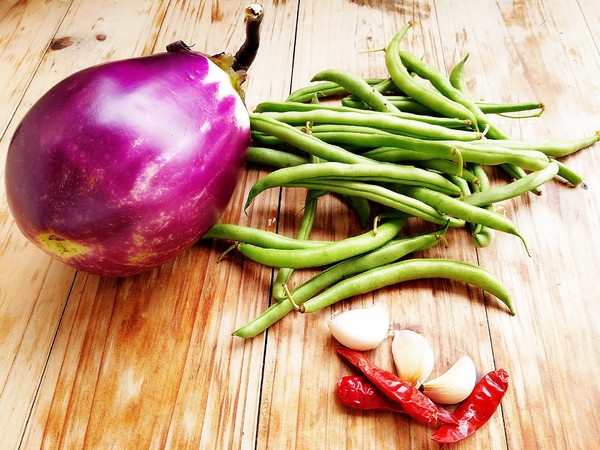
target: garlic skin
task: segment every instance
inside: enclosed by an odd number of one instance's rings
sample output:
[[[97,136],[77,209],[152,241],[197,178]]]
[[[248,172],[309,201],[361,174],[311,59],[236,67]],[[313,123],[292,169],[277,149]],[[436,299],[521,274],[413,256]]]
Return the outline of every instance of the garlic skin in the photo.
[[[434,356],[433,351],[426,338],[418,333],[408,329],[406,330],[395,330],[392,345],[392,354],[395,366],[399,377],[404,380],[412,384],[418,389],[431,373],[434,365]]]
[[[334,314],[327,322],[330,331],[334,338],[343,345],[353,350],[364,351],[373,349],[379,345],[389,334],[390,321],[388,312],[382,305],[374,305],[373,307],[367,308],[360,308],[348,310],[339,314]]]
[[[438,377],[423,384],[423,393],[428,397],[435,402],[443,404],[455,404],[460,402],[467,398],[472,391],[476,383],[476,369],[472,359],[466,355],[460,358],[444,373]]]

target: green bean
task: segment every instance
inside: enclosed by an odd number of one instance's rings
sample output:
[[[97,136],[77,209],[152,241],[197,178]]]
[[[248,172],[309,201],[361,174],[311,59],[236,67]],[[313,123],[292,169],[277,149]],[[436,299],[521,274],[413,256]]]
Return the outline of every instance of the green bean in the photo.
[[[469,95],[454,87],[447,78],[442,75],[433,65],[427,63],[407,52],[400,51],[400,57],[402,62],[408,69],[413,71],[418,75],[430,81],[434,87],[450,100],[462,105],[472,113],[474,120],[479,129],[487,129],[487,135],[492,138],[499,139],[507,138],[508,137],[492,123],[476,104]]]
[[[464,221],[441,213],[434,208],[421,201],[411,197],[381,186],[371,184],[352,181],[303,180],[284,185],[287,187],[301,187],[311,189],[318,189],[333,192],[344,195],[351,195],[365,198],[374,202],[422,219],[434,223],[442,225],[450,221],[450,226],[455,227],[460,227],[464,226]]]
[[[264,176],[253,185],[248,194],[244,208],[247,209],[255,197],[265,190],[270,188],[286,186],[292,183],[313,180],[317,182],[322,180],[332,182],[337,180],[356,181],[373,181],[385,183],[397,183],[410,185],[425,186],[442,192],[456,195],[460,195],[460,189],[441,175],[422,169],[410,166],[404,166],[388,164],[347,164],[332,162],[326,162],[315,164],[308,163],[300,166],[279,169]]]
[[[500,280],[493,274],[484,268],[464,262],[446,259],[436,259],[422,258],[401,261],[367,271],[341,281],[332,287],[303,303],[300,307],[303,312],[314,312],[342,300],[406,281],[431,278],[443,278],[466,283],[473,285],[494,295],[506,305],[511,314],[515,314],[510,294]]]
[[[365,126],[413,137],[430,140],[446,140],[469,141],[481,139],[481,133],[451,128],[417,120],[407,119],[395,114],[378,114],[361,111],[343,111],[338,106],[338,110],[320,109],[315,109],[308,111],[265,112],[261,114],[279,121],[290,124],[304,124],[308,122],[315,124],[329,124]]]
[[[456,162],[443,159],[431,159],[423,161],[415,161],[413,165],[419,167],[453,176],[457,176],[460,171],[461,173],[460,177],[471,184],[478,185],[478,179],[472,172],[464,168],[463,167],[461,172]]]
[[[318,83],[308,86],[300,88],[291,93],[286,100],[292,102],[308,102],[317,97],[327,97],[348,94],[348,91],[337,83],[325,81],[327,82]],[[384,79],[364,79],[365,82],[370,85],[375,85],[381,83]]]
[[[308,240],[314,224],[318,201],[318,197],[312,197],[310,191],[308,191],[306,197],[303,210],[303,214],[296,234],[296,239],[301,240]],[[280,268],[273,284],[273,297],[279,300],[285,298],[285,290],[283,289],[283,285],[287,284],[294,270],[291,268]]]
[[[480,224],[471,224],[472,232],[472,240],[476,247],[481,248],[489,246],[494,241],[496,232],[494,229]],[[469,164],[469,168],[476,177],[478,181],[477,186],[478,188],[476,192],[484,192],[490,189],[490,182],[487,173],[481,164]],[[493,205],[484,206],[485,209],[493,211]]]
[[[357,133],[371,134],[388,135],[395,135],[392,132],[368,126],[335,124],[313,124],[310,129],[310,133],[317,137],[331,135],[332,133],[336,134]]]
[[[551,161],[546,168],[532,172],[521,178],[501,187],[496,187],[466,196],[461,199],[464,202],[476,206],[484,206],[516,197],[538,187],[552,179],[556,176],[559,170],[559,166],[555,161]]]
[[[544,110],[544,105],[539,102],[502,103],[482,101],[474,101],[478,108],[485,114],[502,114],[536,110],[540,110],[532,116],[527,115],[519,116],[515,118],[535,117],[540,116]],[[417,115],[434,116],[435,112],[407,96],[385,95],[389,102],[404,113],[411,113]],[[342,105],[349,108],[361,110],[368,110],[368,105],[361,101],[350,97],[345,97],[340,100]],[[453,119],[466,126],[468,121]]]
[[[434,116],[437,113],[409,97],[403,96],[386,96],[390,102],[392,104],[399,110],[404,113],[410,113],[418,115]],[[368,110],[369,106],[363,102],[352,97],[344,97],[341,101],[342,105],[349,108],[361,110]],[[471,122],[466,120],[460,120],[461,123],[471,126]]]
[[[356,213],[361,227],[366,228],[372,219],[372,215],[371,206],[368,200],[362,197],[351,196],[349,195],[344,195],[343,197],[350,206]]]
[[[507,163],[502,165],[501,163],[500,168],[514,180],[518,180],[527,176],[527,172],[523,168],[511,163]],[[534,194],[538,196],[542,194],[541,190],[539,188],[535,188],[530,191]]]
[[[437,155],[427,152],[396,147],[377,147],[362,154],[365,157],[381,162],[397,163],[402,162],[409,162],[413,163],[418,162],[428,161],[438,157]],[[456,162],[448,161],[452,164],[457,168]],[[440,155],[440,159],[448,155]]]
[[[520,168],[530,170],[538,170],[542,169],[548,165],[549,161],[548,157],[543,153],[537,150],[515,149],[502,146],[500,140],[497,145],[474,145],[464,142],[456,143],[456,146],[462,154],[465,161],[491,165],[498,165],[511,164]],[[476,152],[477,155],[471,154]]]
[[[477,122],[472,112],[461,104],[449,99],[438,91],[428,88],[411,77],[407,69],[402,62],[399,45],[401,41],[412,24],[409,22],[398,32],[386,48],[385,55],[385,63],[391,77],[400,90],[427,107],[447,117],[454,117],[465,120],[470,120],[474,126]]]
[[[557,175],[561,177],[573,185],[576,186],[582,183],[584,178],[580,175],[560,161],[556,160],[552,161],[558,165],[558,171]]]
[[[252,227],[230,224],[216,224],[200,239],[204,240],[215,239],[229,241],[239,243],[245,243],[267,248],[284,249],[290,250],[293,249],[307,249],[320,248],[321,246],[331,244],[330,241],[300,240],[288,237],[272,232]]]
[[[384,79],[380,82],[376,84],[372,85],[373,90],[381,94],[385,94],[389,92],[398,92],[398,89],[391,78],[388,78]]]
[[[364,253],[379,247],[394,238],[400,232],[404,222],[400,220],[392,220],[379,225],[376,230],[371,230],[366,233],[341,240],[313,249],[288,250],[264,248],[248,244],[239,244],[237,248],[239,252],[248,258],[263,265],[280,268],[285,267],[297,269],[329,265]]]
[[[450,175],[452,174],[448,175],[447,174],[448,179],[454,184],[461,190],[461,198],[464,198],[466,196],[470,196],[472,193],[470,185],[467,180],[463,178],[461,173],[461,176],[455,175]]]
[[[483,248],[489,246],[494,241],[495,237],[495,230],[489,227],[485,226],[481,226],[474,231],[472,235],[472,239],[475,246],[479,248]]]
[[[251,130],[251,138],[253,146],[257,146],[266,147],[279,150],[281,151],[281,147],[285,146],[285,142],[278,138],[269,134],[253,130]]]
[[[490,183],[488,175],[483,166],[483,165],[475,163],[469,165],[470,170],[476,178],[478,186],[480,191],[484,191],[490,189]]]
[[[534,150],[521,150],[489,145],[478,146],[476,142],[424,140],[401,135],[381,133],[351,133],[319,132],[314,135],[319,139],[328,143],[357,145],[361,147],[398,147],[403,149],[426,153],[421,157],[414,157],[415,160],[426,160],[436,158],[441,158],[453,161],[461,161],[472,162],[490,165],[498,165],[508,163],[512,163],[529,170],[538,170],[544,168],[548,163],[548,157],[541,152]],[[374,159],[370,154],[369,159]]]
[[[508,103],[500,103],[477,101],[475,103],[484,114],[496,114],[511,118],[521,118],[538,117],[545,111],[545,106],[539,102],[530,102]],[[538,112],[526,115],[510,116],[506,113],[511,113],[527,111],[531,111],[534,110],[539,110]]]
[[[505,165],[510,164],[516,167],[531,170],[538,170],[547,166],[548,158],[545,154],[536,150],[506,148],[498,144],[494,145],[478,145],[480,141],[475,142],[426,140],[369,129],[340,126],[342,131],[322,131],[324,126],[317,126],[312,127],[318,131],[313,131],[312,137],[329,144],[343,145],[344,144],[362,147],[396,147],[406,150],[412,150],[414,153],[400,152],[400,156],[393,156],[394,151],[388,149],[379,152],[378,158],[366,153],[362,156],[372,160],[385,161],[379,158],[385,157],[387,162],[392,162],[406,160],[406,155],[410,155],[407,159],[420,160],[428,160],[436,158],[447,159],[451,161],[463,161],[491,165]],[[280,141],[266,140],[257,136],[266,145],[274,145]],[[302,131],[290,127],[298,133]],[[352,162],[345,158],[344,162]]]
[[[513,112],[518,112],[535,110],[539,110],[541,111],[535,115],[540,116],[544,109],[544,105],[539,102],[507,103],[494,103],[490,102],[474,101],[475,105],[485,114],[501,114]],[[466,95],[470,95],[464,76],[464,66],[470,54],[468,54],[454,66],[449,75],[449,81],[452,86]],[[394,105],[394,102],[391,98],[390,100]]]
[[[288,152],[271,148],[251,146],[249,149],[247,162],[278,168],[297,166],[308,163],[308,158]]]
[[[293,126],[294,129],[304,133],[309,134],[325,142],[336,144],[336,136],[346,136],[340,142],[345,143],[351,142],[351,137],[353,133],[372,134],[378,134],[391,135],[392,133],[374,128],[364,126],[352,125],[333,125],[329,124],[317,125],[312,124],[309,129],[305,126]],[[274,147],[283,145],[286,143],[277,137],[252,130],[251,135],[253,140],[262,144]],[[348,143],[344,148],[355,147]]]
[[[302,103],[292,102],[264,102],[256,105],[255,112],[305,112],[319,110],[323,110],[344,113],[354,113],[369,114],[374,117],[384,118],[385,117],[397,117],[401,119],[413,120],[447,128],[468,128],[470,122],[459,119],[410,113],[401,111],[397,113],[383,113],[378,111],[368,110],[358,110],[354,108],[343,106],[338,106],[327,104]],[[479,137],[478,134],[473,137]]]
[[[386,100],[384,95],[374,89],[363,79],[350,72],[346,71],[329,69],[321,71],[314,76],[310,81],[328,81],[337,83],[353,95],[359,98],[366,103],[373,109],[377,111],[394,112],[399,112],[397,108],[392,105]]]
[[[464,75],[464,67],[466,62],[470,55],[471,54],[466,54],[451,70],[449,76],[449,82],[453,87],[461,92],[466,95],[470,95],[470,94]]]
[[[600,140],[600,130],[594,134],[580,138],[559,141],[538,143],[512,140],[484,140],[478,141],[485,145],[495,145],[499,144],[505,147],[524,150],[536,150],[542,152],[548,156],[557,158],[569,155],[592,145]]]
[[[371,163],[371,160],[347,151],[340,147],[329,144],[309,134],[307,134],[287,124],[282,123],[261,114],[252,113],[250,116],[251,126],[256,131],[271,135],[310,154],[324,159],[328,161],[333,161],[349,163]]]
[[[443,213],[471,223],[478,223],[500,231],[515,235],[521,239],[528,253],[529,253],[526,241],[516,228],[512,221],[506,217],[491,211],[471,205],[460,200],[425,188],[417,187],[405,187],[403,193],[429,205]]]
[[[344,278],[394,262],[411,253],[428,249],[442,241],[446,228],[441,230],[431,233],[395,239],[381,247],[368,253],[339,263],[326,269],[303,283],[291,292],[294,302],[300,304]]]
[[[425,159],[431,159],[431,157],[444,158],[452,160],[457,160],[456,147],[453,143],[457,144],[461,141],[449,141],[425,140],[402,135],[389,133],[382,131],[378,133],[370,132],[366,133],[359,130],[356,132],[328,132],[320,131],[314,135],[324,142],[339,144],[352,144],[363,148],[372,147],[396,147],[417,152],[427,153],[430,157]]]
[[[276,302],[251,321],[235,331],[233,335],[245,338],[254,337],[278,321],[294,309],[294,304],[298,306],[319,292],[347,277],[394,262],[411,253],[425,250],[434,246],[443,239],[443,231],[434,233],[394,239],[379,248],[365,254],[338,263],[324,270],[299,286],[291,292],[294,303],[288,301]]]

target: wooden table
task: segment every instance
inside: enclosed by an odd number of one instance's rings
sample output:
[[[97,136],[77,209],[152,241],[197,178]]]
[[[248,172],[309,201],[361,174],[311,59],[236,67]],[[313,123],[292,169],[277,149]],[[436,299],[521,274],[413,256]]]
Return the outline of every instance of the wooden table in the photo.
[[[432,429],[398,414],[351,411],[337,403],[334,388],[337,379],[352,370],[337,357],[325,323],[332,311],[381,303],[389,309],[395,328],[411,328],[427,336],[436,354],[435,376],[465,353],[472,357],[480,375],[499,366],[509,371],[511,385],[500,409],[483,429],[455,448],[474,449],[590,448],[600,441],[600,395],[596,376],[600,361],[600,287],[600,155],[598,145],[563,160],[586,179],[577,189],[555,180],[545,186],[541,197],[527,195],[504,203],[506,212],[529,242],[529,257],[516,237],[500,233],[491,247],[475,249],[466,230],[450,230],[447,247],[438,246],[422,255],[454,258],[478,264],[499,275],[513,295],[518,315],[510,316],[493,298],[472,287],[440,280],[407,283],[366,295],[313,314],[291,314],[264,333],[246,341],[230,333],[268,306],[271,270],[234,255],[217,264],[221,246],[200,244],[155,271],[124,279],[103,278],[75,271],[38,251],[19,233],[6,204],[2,181],[0,213],[0,448],[265,448],[332,449],[437,448],[429,439]],[[246,85],[248,109],[265,100],[283,100],[291,90],[308,84],[312,75],[325,68],[347,69],[364,77],[386,76],[382,52],[378,52],[409,19],[414,25],[403,45],[436,66],[448,69],[469,52],[466,73],[470,90],[480,98],[497,101],[541,100],[547,108],[542,117],[517,120],[499,117],[493,120],[514,138],[540,142],[591,135],[600,127],[600,5],[593,0],[483,1],[306,1],[266,1],[261,48]],[[208,52],[235,51],[243,40],[242,1],[142,0],[119,2],[104,0],[5,0],[0,3],[0,149],[2,168],[11,137],[24,113],[51,86],[74,71],[96,63],[161,51],[169,42],[180,39]],[[263,193],[245,215],[241,209],[247,189],[267,171],[248,168],[222,220],[294,235],[304,191],[284,189],[278,211],[279,191]],[[339,239],[361,232],[354,217],[340,200],[329,198],[320,203],[315,238]],[[369,354],[376,363],[391,369],[390,339]],[[495,183],[508,181],[497,170]]]

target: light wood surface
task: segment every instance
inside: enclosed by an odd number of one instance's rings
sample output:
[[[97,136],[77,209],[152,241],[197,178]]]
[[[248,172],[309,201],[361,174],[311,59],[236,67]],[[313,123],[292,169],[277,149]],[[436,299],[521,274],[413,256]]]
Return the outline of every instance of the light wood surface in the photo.
[[[234,254],[219,264],[220,245],[198,244],[158,270],[125,279],[102,278],[74,271],[33,248],[18,231],[6,204],[3,171],[0,186],[0,449],[70,448],[335,449],[438,448],[429,438],[433,430],[397,414],[350,411],[337,403],[334,388],[337,379],[351,371],[336,355],[324,322],[334,310],[380,303],[389,308],[395,327],[419,330],[430,340],[436,355],[435,375],[444,371],[464,352],[473,358],[480,374],[502,366],[510,375],[510,389],[499,410],[485,427],[455,449],[588,449],[600,442],[600,394],[596,377],[600,361],[600,199],[600,148],[596,145],[564,160],[585,178],[585,185],[574,188],[555,180],[544,187],[540,197],[530,195],[504,203],[507,211],[529,243],[530,258],[516,237],[500,234],[491,247],[475,250],[465,230],[450,230],[448,247],[437,246],[423,255],[450,257],[479,264],[500,276],[513,294],[518,315],[511,317],[490,297],[471,287],[439,280],[408,283],[369,294],[310,315],[293,314],[250,341],[232,337],[231,332],[268,306],[271,271]],[[541,142],[590,135],[600,127],[600,6],[593,0],[481,1],[272,1],[266,1],[261,48],[246,85],[248,109],[265,100],[283,100],[292,89],[308,84],[312,75],[325,68],[347,69],[367,78],[385,75],[382,52],[364,52],[383,48],[408,19],[414,24],[405,41],[406,48],[439,67],[449,68],[469,52],[466,72],[470,89],[480,98],[499,101],[542,100],[547,110],[535,119],[494,119],[514,138]],[[242,9],[246,2],[185,0],[1,0],[0,9],[0,167],[4,163],[11,136],[27,109],[52,85],[78,69],[105,61],[162,51],[167,43],[180,39],[208,53],[235,51],[243,40]],[[248,189],[265,172],[249,167],[221,221],[244,224],[293,236],[304,197],[302,190],[283,190],[280,203],[277,190],[262,193],[245,215],[241,207]],[[354,216],[336,199],[320,202],[315,237],[336,240],[360,232]],[[390,341],[369,353],[376,363],[391,368]]]

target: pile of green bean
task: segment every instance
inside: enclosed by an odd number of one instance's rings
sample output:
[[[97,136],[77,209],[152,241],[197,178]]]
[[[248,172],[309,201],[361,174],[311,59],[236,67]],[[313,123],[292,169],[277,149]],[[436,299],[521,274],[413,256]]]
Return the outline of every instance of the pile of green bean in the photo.
[[[462,227],[469,230],[477,247],[491,245],[496,231],[511,233],[526,242],[510,219],[494,211],[494,204],[531,192],[539,193],[540,186],[558,176],[574,185],[581,183],[583,178],[557,159],[591,145],[600,139],[599,133],[568,141],[537,143],[513,140],[489,120],[490,115],[538,111],[526,117],[541,115],[542,103],[495,104],[475,101],[467,89],[463,74],[466,57],[457,64],[447,76],[435,67],[399,47],[410,26],[408,22],[385,48],[385,65],[390,77],[381,79],[365,79],[343,70],[324,70],[313,77],[314,84],[295,91],[283,102],[262,102],[250,116],[253,143],[249,155],[249,162],[275,169],[254,184],[248,194],[245,209],[263,191],[273,188],[303,188],[307,190],[303,216],[295,238],[286,238],[275,233],[228,224],[218,224],[203,238],[235,241],[235,249],[247,258],[278,270],[273,287],[273,304],[260,315],[233,334],[243,337],[255,336],[292,311],[312,312],[344,299],[408,280],[439,277],[470,283],[496,296],[514,314],[510,295],[497,277],[481,267],[449,259],[403,258],[411,253],[427,249],[442,241],[447,227]],[[318,199],[327,194],[340,195],[356,211],[363,227],[375,223],[368,232],[336,242],[310,240]],[[408,219],[419,219],[439,225],[438,232],[402,237],[403,226]],[[322,272],[291,290],[289,283],[293,270],[322,267]],[[492,187],[485,166],[497,166],[510,176],[511,182]]]

